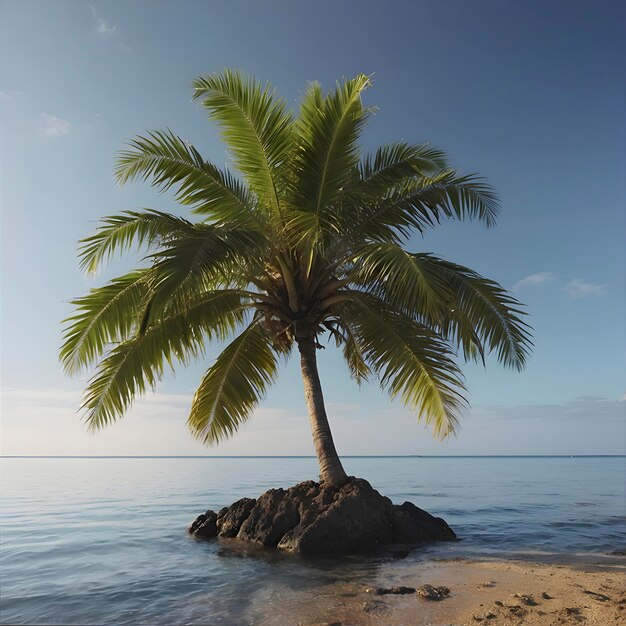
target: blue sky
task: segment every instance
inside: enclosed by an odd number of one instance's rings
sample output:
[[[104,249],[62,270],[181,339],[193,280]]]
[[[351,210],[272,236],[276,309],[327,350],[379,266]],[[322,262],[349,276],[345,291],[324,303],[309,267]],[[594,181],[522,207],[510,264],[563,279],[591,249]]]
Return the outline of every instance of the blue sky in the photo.
[[[624,90],[626,10],[622,2],[328,2],[56,1],[4,0],[0,4],[0,145],[2,228],[2,454],[312,454],[297,362],[293,359],[249,425],[238,436],[215,449],[204,449],[187,433],[184,421],[192,392],[207,362],[178,371],[116,425],[97,435],[87,434],[77,411],[83,381],[64,378],[57,359],[62,319],[72,311],[67,301],[133,264],[134,259],[114,263],[93,282],[80,274],[76,261],[76,241],[95,228],[99,216],[147,206],[186,215],[172,200],[139,183],[119,189],[112,177],[114,155],[129,138],[148,129],[169,127],[198,146],[209,159],[221,165],[228,158],[201,106],[191,102],[191,82],[195,76],[233,66],[267,80],[295,107],[308,80],[318,80],[330,88],[336,79],[362,72],[374,75],[364,101],[379,108],[363,136],[365,150],[398,138],[413,142],[429,141],[445,150],[454,166],[486,176],[502,197],[503,212],[494,230],[470,223],[451,223],[410,242],[411,250],[430,251],[471,267],[512,289],[527,306],[537,346],[525,372],[504,371],[491,358],[485,367],[465,366],[470,405],[458,437],[442,444],[374,385],[357,388],[331,346],[320,355],[323,383],[339,451],[346,454],[626,453],[624,326],[625,144]]]

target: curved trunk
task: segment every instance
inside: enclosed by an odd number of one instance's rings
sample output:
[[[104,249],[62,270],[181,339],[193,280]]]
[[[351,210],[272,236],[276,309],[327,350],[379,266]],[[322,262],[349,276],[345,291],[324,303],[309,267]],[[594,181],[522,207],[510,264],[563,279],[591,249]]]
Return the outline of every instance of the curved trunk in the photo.
[[[317,366],[315,340],[311,337],[298,339],[298,346],[301,357],[301,369],[307,406],[315,449],[320,468],[320,478],[322,482],[336,486],[341,486],[347,482],[348,478],[343,468],[335,448],[325,409],[323,396]]]

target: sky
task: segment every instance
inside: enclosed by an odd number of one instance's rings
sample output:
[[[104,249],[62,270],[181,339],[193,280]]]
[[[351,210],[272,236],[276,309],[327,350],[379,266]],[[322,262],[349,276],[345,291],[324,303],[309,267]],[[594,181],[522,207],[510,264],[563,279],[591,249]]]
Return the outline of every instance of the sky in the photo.
[[[201,446],[184,424],[194,389],[217,352],[209,349],[207,360],[169,375],[119,422],[96,434],[88,433],[78,409],[86,378],[67,379],[58,362],[63,320],[71,313],[71,299],[131,268],[138,258],[118,259],[94,279],[80,274],[76,258],[76,241],[92,232],[103,215],[148,207],[188,216],[188,210],[142,183],[119,188],[112,177],[115,155],[131,137],[150,129],[169,128],[194,143],[209,160],[222,165],[228,157],[202,107],[191,99],[191,82],[196,76],[234,66],[269,82],[295,109],[308,81],[317,80],[329,89],[340,78],[371,73],[373,83],[363,100],[378,109],[362,137],[364,151],[397,139],[440,146],[460,172],[479,172],[498,190],[503,210],[495,229],[472,223],[449,223],[408,242],[409,250],[431,252],[470,267],[499,282],[526,305],[536,347],[523,373],[502,369],[494,360],[464,366],[470,409],[464,413],[459,434],[442,443],[374,384],[357,387],[332,345],[319,353],[320,371],[331,424],[339,454],[626,454],[625,379],[625,124],[626,6],[623,2],[418,0],[409,2],[331,1],[157,1],[0,0],[0,201],[2,214],[1,351],[1,455],[313,455],[297,359],[286,364],[277,384],[237,436],[212,449]]]

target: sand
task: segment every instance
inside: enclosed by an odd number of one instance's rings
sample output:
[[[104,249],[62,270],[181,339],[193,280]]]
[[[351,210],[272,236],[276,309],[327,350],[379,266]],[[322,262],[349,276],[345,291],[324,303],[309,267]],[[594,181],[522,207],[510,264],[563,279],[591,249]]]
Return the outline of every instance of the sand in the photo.
[[[309,592],[292,592],[281,607],[273,606],[272,615],[265,616],[259,623],[265,626],[291,625],[314,626],[422,625],[443,626],[513,626],[526,625],[549,626],[566,625],[607,626],[626,625],[626,563],[622,562],[597,565],[578,563],[569,565],[532,563],[520,561],[479,561],[461,560],[420,563],[393,563],[381,570],[368,586],[352,583],[338,583],[320,588],[313,595]],[[404,586],[417,588],[425,584],[448,587],[451,593],[440,601],[427,600],[414,593],[403,595],[376,595],[371,589]]]

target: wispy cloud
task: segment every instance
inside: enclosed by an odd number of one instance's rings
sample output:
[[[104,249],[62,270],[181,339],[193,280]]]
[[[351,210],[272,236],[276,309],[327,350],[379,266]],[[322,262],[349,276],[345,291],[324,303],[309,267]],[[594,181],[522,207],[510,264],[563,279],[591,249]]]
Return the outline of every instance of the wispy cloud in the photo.
[[[69,134],[71,127],[67,121],[53,114],[47,113],[41,113],[41,119],[43,123],[43,131],[45,135],[52,136],[63,136]]]
[[[581,298],[591,296],[598,296],[606,294],[606,285],[602,284],[595,284],[590,282],[586,282],[578,278],[570,281],[564,288],[570,297],[575,298]]]
[[[94,6],[90,5],[89,6],[96,22],[95,29],[99,36],[103,38],[110,38],[116,32],[117,26],[111,24],[106,20],[99,15],[96,10]]]
[[[620,399],[614,399],[591,396],[581,396],[560,404],[534,404],[511,406],[506,407],[493,405],[477,407],[471,410],[472,417],[486,420],[497,419],[570,421],[579,420],[586,421],[591,420],[595,421],[604,420],[621,422],[624,418],[626,396]]]
[[[539,272],[527,276],[517,282],[513,286],[513,290],[517,291],[526,287],[531,287],[541,285],[546,283],[551,282],[556,278],[555,274],[551,272]]]
[[[0,101],[7,101],[12,100],[22,95],[22,92],[18,90],[14,90],[4,91],[0,90]]]

